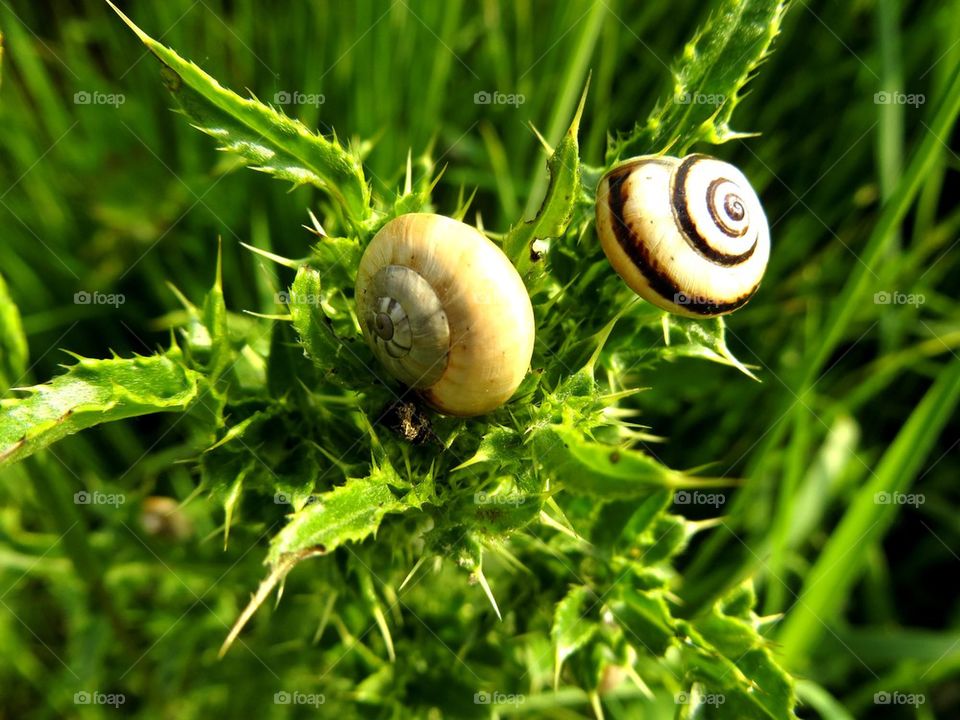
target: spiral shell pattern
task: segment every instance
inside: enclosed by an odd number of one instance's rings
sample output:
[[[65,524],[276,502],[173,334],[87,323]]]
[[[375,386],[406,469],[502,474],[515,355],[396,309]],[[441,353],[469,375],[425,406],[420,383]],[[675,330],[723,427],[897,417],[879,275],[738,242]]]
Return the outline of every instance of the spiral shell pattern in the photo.
[[[373,276],[364,310],[365,333],[378,357],[393,375],[411,387],[429,387],[441,377],[446,367],[450,336],[448,321],[439,298],[427,281],[413,269],[393,263],[382,268]]]
[[[770,241],[768,224],[758,197],[743,174],[732,165],[704,155],[690,155],[682,159],[668,156],[647,156],[632,159],[606,173],[598,186],[596,209],[598,233],[606,255],[618,273],[633,290],[652,303],[668,311],[692,317],[714,316],[732,312],[746,303],[757,290],[769,259]]]

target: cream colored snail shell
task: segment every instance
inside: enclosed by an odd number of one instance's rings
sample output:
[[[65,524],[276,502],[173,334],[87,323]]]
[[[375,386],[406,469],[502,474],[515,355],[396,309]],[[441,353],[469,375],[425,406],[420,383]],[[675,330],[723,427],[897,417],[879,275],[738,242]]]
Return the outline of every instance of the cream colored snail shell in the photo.
[[[638,295],[664,310],[689,317],[708,317],[729,313],[744,305],[756,293],[770,256],[769,226],[759,199],[744,175],[732,165],[704,155],[694,154],[681,159],[667,156],[645,156],[631,159],[611,170],[601,180],[597,190],[596,215],[598,234],[605,254],[619,275]]]
[[[536,331],[531,303],[520,275],[501,250],[476,229],[459,221],[435,214],[415,213],[400,216],[385,224],[365,250],[359,266],[355,290],[358,318],[366,341],[383,366],[395,378],[418,391],[428,403],[445,414],[470,417],[489,412],[506,402],[518,387],[530,364]]]

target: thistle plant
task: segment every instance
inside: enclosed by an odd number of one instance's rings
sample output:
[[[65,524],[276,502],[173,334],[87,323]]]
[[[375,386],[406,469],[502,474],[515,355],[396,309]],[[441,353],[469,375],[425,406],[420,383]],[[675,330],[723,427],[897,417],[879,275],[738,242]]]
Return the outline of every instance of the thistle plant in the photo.
[[[114,9],[148,51],[179,114],[235,162],[288,183],[320,189],[324,199],[279,232],[307,227],[313,239],[296,258],[247,242],[249,263],[275,266],[287,282],[275,288],[274,307],[227,307],[219,256],[205,297],[190,297],[170,283],[181,308],[166,346],[154,354],[92,358],[75,355],[62,374],[1,401],[0,467],[13,465],[88,427],[159,413],[177,413],[187,431],[185,502],[207,504],[222,521],[204,540],[228,552],[238,528],[260,536],[247,551],[264,563],[261,581],[218,606],[221,662],[228,665],[249,637],[269,638],[275,615],[294,611],[302,621],[302,638],[284,638],[329,670],[284,677],[277,690],[295,687],[341,717],[480,717],[524,711],[542,717],[573,717],[576,707],[596,717],[796,718],[796,686],[770,636],[781,616],[762,616],[750,571],[715,580],[703,565],[683,566],[679,559],[694,538],[719,552],[719,516],[685,516],[688,498],[749,497],[749,481],[698,468],[668,467],[650,450],[658,429],[641,423],[645,387],[657,382],[659,368],[682,356],[723,366],[730,384],[757,382],[764,370],[741,362],[728,348],[723,318],[691,319],[669,314],[640,299],[614,274],[599,245],[594,225],[595,190],[602,175],[630,156],[706,152],[732,139],[753,138],[734,116],[752,78],[761,73],[784,19],[784,1],[720,0],[675,58],[671,87],[633,127],[610,132],[602,166],[581,162],[581,132],[590,91],[590,74],[579,76],[580,99],[559,142],[552,146],[537,130],[546,170],[542,196],[508,228],[487,228],[465,189],[451,206],[439,204],[435,192],[446,171],[429,154],[409,156],[392,193],[365,165],[376,147],[353,137],[351,128],[320,134],[272,104],[231,90]],[[537,334],[531,369],[510,402],[487,415],[466,419],[438,414],[385,373],[364,341],[353,295],[360,256],[379,229],[396,217],[413,212],[437,212],[476,225],[505,252],[522,277],[534,307]],[[19,317],[0,279],[0,379],[11,382],[26,370],[26,345]],[[109,571],[97,581],[109,617],[110,596],[130,579]],[[825,343],[836,343],[847,318],[839,314]],[[684,102],[690,95],[717,98],[713,103]],[[288,700],[246,698],[265,707]]]
[[[749,580],[687,617],[676,604],[673,557],[712,522],[690,520],[672,511],[674,493],[715,491],[735,483],[667,467],[633,445],[649,435],[625,401],[638,393],[637,368],[676,354],[692,354],[748,372],[726,348],[723,320],[687,321],[654,310],[613,279],[591,235],[595,182],[604,169],[580,165],[577,136],[588,90],[558,147],[547,146],[549,183],[539,212],[495,237],[523,275],[536,311],[538,335],[532,370],[511,403],[491,415],[465,421],[428,413],[383,373],[361,340],[351,294],[360,255],[375,231],[394,216],[431,209],[437,168],[416,177],[409,162],[403,187],[392,197],[372,197],[358,149],[317,133],[254,97],[244,99],[148,35],[117,11],[160,64],[162,82],[191,124],[251,168],[292,183],[317,185],[330,199],[323,225],[313,217],[317,241],[303,259],[284,258],[249,248],[297,273],[276,312],[233,334],[217,267],[212,288],[199,305],[181,297],[187,317],[167,350],[154,356],[97,360],[78,357],[63,375],[5,403],[0,432],[0,457],[5,464],[22,459],[63,437],[96,424],[156,412],[183,412],[193,421],[201,490],[224,510],[224,543],[234,523],[271,498],[291,507],[285,526],[270,538],[265,579],[223,643],[225,653],[272,590],[304,562],[318,597],[357,596],[381,635],[376,669],[356,689],[373,697],[411,672],[410,632],[396,622],[398,609],[421,615],[436,584],[460,583],[459,597],[483,592],[490,607],[441,630],[443,635],[483,633],[495,655],[477,661],[514,664],[517,687],[488,689],[481,680],[447,709],[454,718],[481,693],[525,694],[520,678],[548,671],[554,686],[573,685],[585,690],[598,717],[603,717],[602,691],[650,696],[663,691],[728,717],[786,718],[795,705],[791,679],[780,669],[762,630]],[[727,127],[740,91],[768,50],[784,13],[781,2],[731,2],[713,15],[684,52],[675,74],[677,92],[714,93],[726,98],[718,110],[695,112],[667,97],[644,123],[610,143],[608,167],[628,152],[657,153],[738,136]],[[405,413],[421,425],[412,436],[395,427]],[[449,214],[462,219],[470,211],[467,199]],[[460,569],[453,581],[441,571],[444,564]],[[738,35],[736,58],[725,52]]]

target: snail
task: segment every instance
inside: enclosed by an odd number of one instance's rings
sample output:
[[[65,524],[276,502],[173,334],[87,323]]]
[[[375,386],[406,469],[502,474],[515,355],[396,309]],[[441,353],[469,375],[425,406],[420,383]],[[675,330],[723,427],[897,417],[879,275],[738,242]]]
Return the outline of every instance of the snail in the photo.
[[[445,216],[414,212],[390,220],[375,236],[361,257],[355,289],[358,319],[367,344],[392,377],[417,390],[428,404],[447,415],[470,416],[488,413],[506,402],[518,387],[530,364],[535,334],[532,305],[520,275],[502,251],[475,228]]]
[[[597,189],[596,212],[598,235],[607,258],[629,287],[642,297],[664,310],[689,317],[708,317],[729,313],[744,305],[757,291],[768,260],[770,248],[769,227],[758,197],[743,174],[732,165],[704,155],[694,154],[681,159],[667,156],[644,156],[631,159],[605,173]]]

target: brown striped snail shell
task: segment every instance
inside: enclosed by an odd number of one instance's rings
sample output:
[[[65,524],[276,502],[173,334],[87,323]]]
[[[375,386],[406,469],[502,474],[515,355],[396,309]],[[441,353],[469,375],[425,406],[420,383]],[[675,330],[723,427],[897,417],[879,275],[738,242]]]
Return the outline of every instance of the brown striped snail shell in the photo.
[[[633,158],[610,170],[601,180],[597,190],[596,215],[598,234],[605,254],[625,283],[644,299],[669,312],[691,317],[708,317],[729,313],[744,305],[757,290],[766,267],[770,250],[769,228],[762,205],[745,176],[734,166],[708,156],[697,154],[684,157],[648,156]]]
[[[374,237],[361,258],[355,289],[358,319],[368,345],[390,375],[413,388],[434,408],[449,415],[472,416],[490,412],[506,402],[518,387],[530,365],[536,331],[531,303],[522,279],[502,251],[475,228],[445,216],[413,212],[391,220]]]

